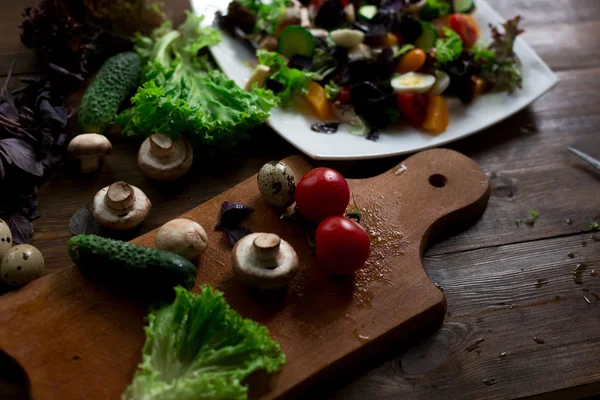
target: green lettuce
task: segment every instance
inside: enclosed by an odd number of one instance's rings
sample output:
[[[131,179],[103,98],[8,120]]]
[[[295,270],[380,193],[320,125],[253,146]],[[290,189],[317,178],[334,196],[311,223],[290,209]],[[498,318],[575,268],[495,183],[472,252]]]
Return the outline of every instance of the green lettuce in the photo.
[[[450,14],[452,11],[452,6],[448,0],[427,0],[423,8],[420,13],[421,18],[429,21]]]
[[[276,52],[270,52],[263,50],[258,50],[257,55],[259,60],[259,64],[268,66],[271,70],[270,79],[274,80],[281,84],[283,88],[277,95],[282,105],[287,107],[292,101],[293,94],[306,94],[308,86],[313,79],[313,74],[301,70],[288,67],[287,61]]]
[[[459,58],[463,50],[463,43],[459,35],[451,29],[444,27],[444,31],[445,37],[436,39],[435,43],[436,55],[436,59],[439,64],[443,65],[453,61]]]
[[[260,369],[275,373],[286,361],[278,343],[270,338],[267,328],[249,319],[244,319],[229,307],[222,294],[209,287],[203,288],[201,294],[194,294],[178,286],[174,303],[151,312],[148,317],[148,324],[145,329],[146,341],[142,351],[142,360],[132,382],[122,395],[122,400],[188,400],[247,399],[247,386],[240,383],[250,374]]]
[[[143,84],[132,99],[133,107],[121,113],[116,122],[124,126],[123,133],[130,136],[138,135],[147,136],[156,133],[164,133],[176,137],[183,135],[196,147],[225,148],[246,137],[249,129],[261,124],[268,118],[270,109],[277,105],[277,100],[271,91],[256,89],[250,93],[243,90],[221,72],[217,70],[207,56],[198,56],[198,52],[208,46],[216,44],[220,41],[219,32],[209,27],[201,27],[202,18],[189,13],[186,21],[175,30],[169,22],[154,31],[151,36],[138,36],[135,45],[136,50],[145,62],[143,77]]]
[[[265,31],[271,35],[275,34],[276,27],[289,4],[291,3],[291,0],[272,0],[268,1],[262,0],[240,0],[240,3],[256,13],[257,24],[255,28],[255,32]]]

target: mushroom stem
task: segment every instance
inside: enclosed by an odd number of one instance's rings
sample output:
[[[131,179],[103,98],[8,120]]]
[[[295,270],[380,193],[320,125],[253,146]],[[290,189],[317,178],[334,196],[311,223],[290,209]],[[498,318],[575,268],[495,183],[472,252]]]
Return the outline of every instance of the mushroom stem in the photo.
[[[110,185],[105,198],[105,204],[110,208],[121,211],[129,211],[132,209],[135,202],[135,194],[131,186],[123,181],[119,181],[114,183]]]
[[[279,254],[281,239],[278,235],[266,233],[256,237],[253,242],[253,246],[257,259],[262,261],[261,267],[266,268],[271,268],[277,265],[277,258]]]
[[[98,170],[99,166],[100,157],[98,156],[89,156],[85,157],[80,157],[81,172],[85,174],[88,173],[93,172]]]
[[[172,139],[168,135],[162,134],[155,134],[150,137],[150,150],[153,155],[159,158],[164,158],[172,156],[174,154],[175,150]]]

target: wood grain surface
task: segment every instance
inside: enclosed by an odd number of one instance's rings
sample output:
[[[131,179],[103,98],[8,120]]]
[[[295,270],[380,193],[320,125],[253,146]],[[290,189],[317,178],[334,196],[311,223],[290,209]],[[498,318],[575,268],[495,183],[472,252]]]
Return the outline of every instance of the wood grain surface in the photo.
[[[378,177],[348,181],[352,193],[363,214],[362,223],[371,238],[371,255],[364,269],[347,278],[332,278],[318,270],[302,229],[280,220],[281,211],[273,208],[260,196],[255,176],[183,215],[209,228],[217,223],[223,201],[239,201],[257,210],[244,222],[252,231],[276,233],[296,249],[300,262],[300,271],[287,291],[266,292],[249,289],[234,278],[230,267],[231,247],[223,233],[207,228],[209,247],[198,262],[197,286],[208,283],[223,291],[230,305],[244,316],[265,324],[286,355],[287,362],[279,374],[254,380],[252,398],[270,399],[300,396],[314,381],[351,368],[353,363],[384,349],[393,341],[402,341],[428,328],[439,326],[444,317],[446,306],[443,293],[435,287],[423,270],[422,255],[430,237],[458,222],[473,221],[483,213],[490,195],[489,179],[473,161],[455,151],[436,149],[417,154]],[[0,304],[0,338],[4,351],[20,363],[30,378],[33,398],[44,400],[85,397],[91,399],[117,398],[132,378],[144,340],[143,331],[144,308],[139,299],[116,296],[85,279],[76,268],[67,268],[38,280],[17,292],[6,294]],[[312,167],[298,155],[284,160],[300,178]],[[150,247],[155,245],[155,230],[133,241],[137,244]]]
[[[445,288],[449,312],[440,330],[414,346],[390,349],[388,354],[369,363],[357,363],[354,372],[319,388],[313,398],[363,399],[432,398],[464,399],[469,398],[493,399],[524,398],[572,399],[600,394],[598,371],[600,331],[597,312],[600,302],[585,303],[582,289],[597,290],[600,276],[585,276],[587,288],[574,284],[570,274],[579,261],[600,269],[600,232],[593,241],[589,222],[600,219],[598,200],[600,175],[567,152],[566,146],[575,146],[600,159],[600,107],[597,98],[600,87],[600,48],[596,42],[600,26],[600,3],[596,0],[488,0],[506,19],[520,13],[525,19],[525,39],[557,73],[561,81],[558,86],[527,109],[508,120],[471,137],[449,146],[474,159],[490,177],[492,193],[487,211],[475,226],[457,225],[456,234],[439,241],[426,253],[425,268],[430,277]],[[156,185],[139,174],[135,161],[136,143],[126,143],[114,136],[115,150],[97,175],[84,178],[76,174],[68,162],[40,189],[40,209],[42,216],[35,224],[34,244],[44,252],[48,274],[69,264],[64,244],[69,236],[67,227],[70,216],[93,197],[94,192],[120,178],[142,188],[156,205],[149,219],[131,237],[151,230],[253,175],[264,162],[298,153],[268,128],[256,130],[255,138],[225,160],[201,160],[184,180],[169,186]],[[16,27],[26,2],[3,0],[0,21],[0,76],[15,59],[19,75],[36,73],[35,57],[19,43]],[[0,398],[27,399],[27,381],[13,361],[1,358],[0,369]],[[401,158],[374,161],[322,163],[355,178],[376,176],[400,162]],[[516,227],[514,220],[525,216],[531,208],[541,212],[534,227]],[[187,6],[185,0],[166,1],[173,16],[180,18]],[[480,338],[485,339],[476,350],[465,350]],[[532,335],[544,339],[544,345],[533,342]],[[549,279],[537,288],[537,279]]]

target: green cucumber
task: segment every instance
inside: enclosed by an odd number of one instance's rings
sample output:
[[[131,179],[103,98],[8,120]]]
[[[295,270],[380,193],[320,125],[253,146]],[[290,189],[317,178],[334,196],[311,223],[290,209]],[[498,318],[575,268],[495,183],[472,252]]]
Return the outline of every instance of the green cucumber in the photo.
[[[422,28],[422,32],[421,34],[415,43],[415,46],[427,52],[435,46],[435,42],[438,37],[437,29],[431,24],[426,22],[421,22]]]
[[[367,20],[371,20],[377,13],[377,7],[374,5],[364,5],[359,8],[358,14],[359,18],[361,18]]]
[[[161,250],[138,246],[126,242],[104,238],[93,235],[77,235],[68,240],[67,245],[68,252],[74,263],[80,267],[83,273],[116,286],[123,286],[132,288],[141,288],[145,291],[153,291],[170,290],[177,285],[181,285],[189,289],[194,286],[196,277],[196,267],[188,260],[176,254]]]
[[[315,41],[313,35],[306,29],[300,26],[294,25],[286,28],[280,35],[278,39],[278,43],[277,52],[289,58],[296,55],[312,58],[315,50]]]
[[[83,133],[102,133],[112,122],[122,104],[137,88],[140,80],[142,67],[140,58],[136,53],[126,52],[115,55],[106,61],[92,80],[81,101],[78,117],[78,121]]]
[[[471,13],[474,9],[475,8],[475,4],[474,0],[454,0],[454,6],[455,12],[464,14]]]

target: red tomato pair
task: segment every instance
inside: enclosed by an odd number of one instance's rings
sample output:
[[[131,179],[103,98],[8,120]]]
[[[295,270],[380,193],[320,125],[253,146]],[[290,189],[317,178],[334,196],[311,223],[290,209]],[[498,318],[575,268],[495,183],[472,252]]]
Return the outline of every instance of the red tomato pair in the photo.
[[[326,168],[317,168],[310,171],[301,179],[296,188],[296,205],[299,211],[306,219],[319,224],[316,233],[316,254],[318,265],[330,274],[350,274],[363,266],[368,258],[370,251],[370,242],[367,234],[363,227],[354,221],[343,216],[349,203],[350,197],[350,191],[347,183],[343,176],[334,170]]]

